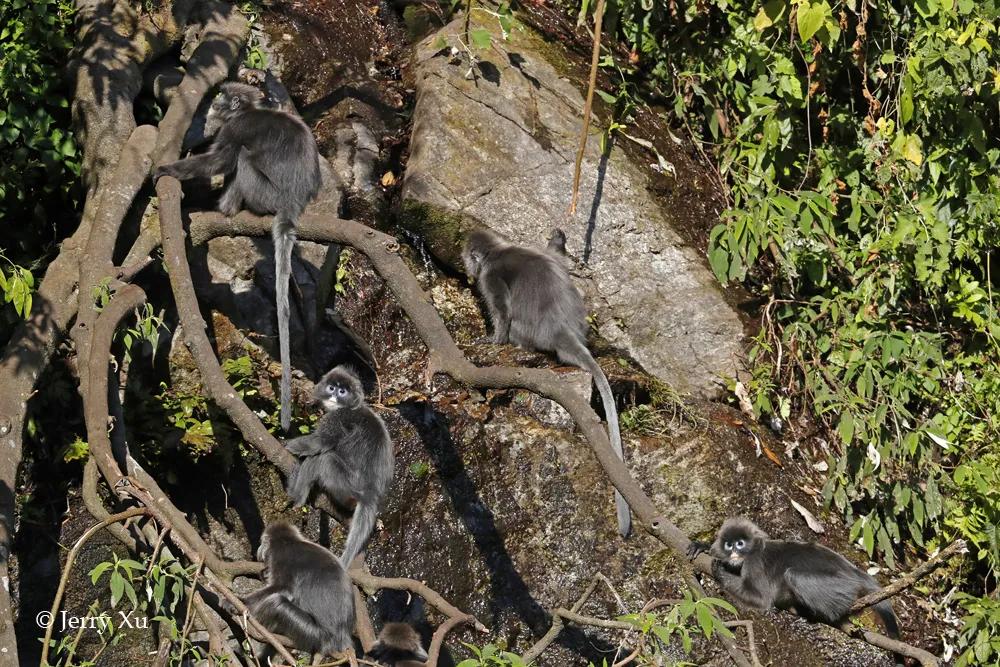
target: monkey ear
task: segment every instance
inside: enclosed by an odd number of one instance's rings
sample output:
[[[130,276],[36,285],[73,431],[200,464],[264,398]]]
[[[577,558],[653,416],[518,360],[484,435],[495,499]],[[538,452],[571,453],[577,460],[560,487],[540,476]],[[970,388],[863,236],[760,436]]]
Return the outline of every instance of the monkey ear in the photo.
[[[235,111],[239,108],[240,104],[240,99],[238,96],[234,96],[231,101],[230,104],[230,109]]]

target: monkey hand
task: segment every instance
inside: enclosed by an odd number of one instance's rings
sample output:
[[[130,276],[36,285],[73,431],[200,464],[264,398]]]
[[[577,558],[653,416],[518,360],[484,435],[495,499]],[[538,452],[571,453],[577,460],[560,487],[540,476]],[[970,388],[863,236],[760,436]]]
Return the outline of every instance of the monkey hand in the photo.
[[[690,560],[693,560],[702,553],[708,552],[711,546],[711,543],[694,540],[691,540],[687,551],[687,555]]]
[[[154,184],[162,177],[168,175],[173,175],[172,170],[166,165],[160,165],[153,170],[152,176],[152,180]]]

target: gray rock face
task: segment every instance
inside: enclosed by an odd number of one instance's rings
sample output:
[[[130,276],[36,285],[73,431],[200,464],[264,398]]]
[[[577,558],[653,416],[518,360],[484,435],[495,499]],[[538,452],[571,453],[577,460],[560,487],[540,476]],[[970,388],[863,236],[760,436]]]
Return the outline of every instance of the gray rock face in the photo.
[[[701,253],[687,246],[670,226],[670,212],[662,210],[646,187],[647,175],[617,148],[602,159],[598,132],[593,128],[583,163],[580,195],[576,216],[567,216],[583,96],[540,55],[541,48],[552,50],[527,32],[517,31],[508,43],[494,35],[496,48],[476,53],[481,60],[471,72],[467,58],[454,58],[441,46],[440,35],[453,45],[462,26],[457,21],[421,43],[417,50],[417,99],[411,148],[403,192],[406,223],[424,236],[433,252],[446,261],[456,265],[461,239],[476,219],[520,244],[543,246],[551,228],[562,227],[568,235],[568,251],[576,258],[583,287],[603,338],[631,353],[646,369],[680,390],[703,395],[716,395],[721,378],[736,375],[743,329],[735,312],[726,303]]]

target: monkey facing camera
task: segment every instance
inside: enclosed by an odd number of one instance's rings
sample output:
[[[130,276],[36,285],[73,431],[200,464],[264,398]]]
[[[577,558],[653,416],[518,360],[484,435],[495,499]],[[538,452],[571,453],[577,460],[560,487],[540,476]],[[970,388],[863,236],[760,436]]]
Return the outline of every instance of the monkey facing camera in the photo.
[[[692,541],[687,555],[693,559],[706,550],[712,557],[713,575],[725,592],[744,606],[761,610],[775,608],[793,611],[809,620],[837,625],[849,616],[849,610],[856,600],[881,588],[875,580],[841,555],[819,544],[791,541],[772,540],[750,520],[731,517],[724,522],[712,544]],[[885,600],[871,606],[892,638],[899,638],[898,621],[890,603]]]
[[[338,366],[327,373],[313,388],[313,397],[326,411],[312,433],[285,441],[286,448],[300,460],[288,480],[287,491],[296,508],[305,505],[314,491],[325,493],[332,502],[342,507],[350,507],[354,502],[354,510],[345,547],[340,561],[344,568],[349,568],[354,559],[363,549],[374,528],[379,509],[393,477],[394,457],[389,433],[383,421],[367,404],[361,383],[354,371],[345,366]]]
[[[577,366],[590,373],[601,397],[607,419],[610,443],[619,459],[624,459],[616,405],[607,377],[586,346],[587,329],[586,312],[582,297],[573,283],[567,268],[566,238],[562,230],[554,229],[545,251],[510,244],[493,232],[483,228],[470,233],[464,245],[462,259],[469,279],[476,285],[486,304],[493,329],[493,343],[510,343],[528,349],[555,354],[561,362]],[[615,491],[616,512],[620,534],[624,537],[630,533],[631,520],[629,507],[621,494]]]
[[[275,281],[280,357],[282,369],[280,421],[283,431],[289,430],[291,415],[291,384],[288,286],[291,269],[291,256],[296,237],[295,225],[307,206],[317,195],[321,184],[318,148],[311,130],[301,119],[291,113],[262,107],[263,95],[256,87],[228,81],[222,85],[207,114],[204,134],[215,137],[207,152],[157,167],[153,174],[154,181],[169,175],[179,180],[202,179],[210,181],[213,176],[224,175],[226,184],[218,206],[220,212],[231,217],[244,209],[259,215],[275,215],[272,233],[275,251]]]

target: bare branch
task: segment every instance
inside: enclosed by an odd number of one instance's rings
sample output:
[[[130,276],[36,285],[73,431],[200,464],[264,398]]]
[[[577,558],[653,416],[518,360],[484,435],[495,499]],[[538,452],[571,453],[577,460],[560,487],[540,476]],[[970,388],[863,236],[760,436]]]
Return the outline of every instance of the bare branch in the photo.
[[[579,143],[575,164],[571,201],[569,215],[575,214],[577,205],[582,167],[590,126],[594,91],[596,87],[596,82],[601,45],[602,29],[602,23],[605,6],[605,0],[598,0],[595,9],[592,56],[587,93],[583,111]]]
[[[941,565],[956,553],[964,552],[966,545],[964,540],[959,539],[954,542],[927,561],[917,566],[910,572],[902,576],[883,588],[858,599],[851,607],[849,613],[853,614],[895,595],[906,589]]]

